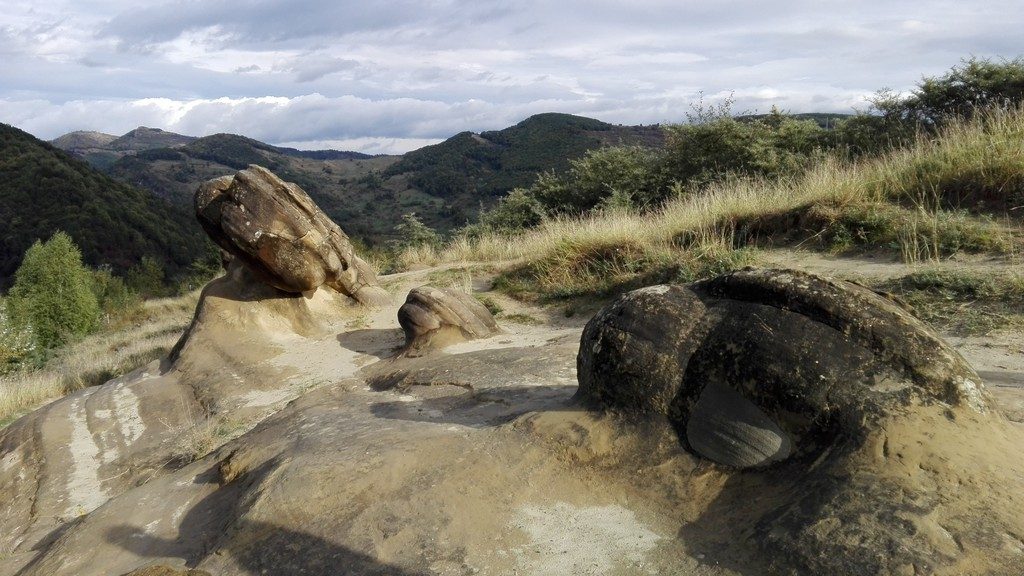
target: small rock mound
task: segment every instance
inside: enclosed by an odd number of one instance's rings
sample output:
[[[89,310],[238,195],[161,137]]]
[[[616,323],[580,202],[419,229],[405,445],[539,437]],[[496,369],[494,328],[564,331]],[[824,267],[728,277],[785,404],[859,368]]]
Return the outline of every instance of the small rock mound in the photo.
[[[295,184],[285,182],[263,167],[251,165],[233,176],[226,176],[210,180],[202,184],[195,194],[195,209],[202,227],[217,244],[248,265],[261,280],[280,290],[291,293],[304,293],[326,285],[366,305],[381,305],[388,301],[387,292],[378,286],[375,272],[358,257],[345,233],[321,211],[308,195]]]
[[[686,449],[713,466],[723,485],[700,519],[683,528],[683,534],[697,540],[723,534],[716,547],[732,549],[731,554],[753,554],[779,573],[933,573],[937,568],[995,573],[1019,560],[995,534],[1016,534],[1021,527],[1019,497],[999,486],[1017,473],[1015,464],[1007,465],[1002,439],[1013,435],[994,409],[978,375],[958,353],[898,303],[858,285],[787,270],[746,269],[686,286],[653,286],[625,294],[594,317],[583,331],[577,363],[579,384],[577,397],[590,407],[616,413],[635,421],[669,423]]]
[[[486,338],[498,332],[496,321],[490,311],[471,295],[453,288],[437,288],[429,286],[421,286],[410,291],[405,302],[398,311],[398,320],[406,336],[405,355],[415,356],[431,348],[437,348],[456,341]]]

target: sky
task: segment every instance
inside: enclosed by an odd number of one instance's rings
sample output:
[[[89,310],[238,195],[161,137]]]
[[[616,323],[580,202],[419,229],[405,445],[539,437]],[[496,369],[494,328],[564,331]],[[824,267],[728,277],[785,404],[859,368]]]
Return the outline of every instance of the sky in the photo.
[[[867,99],[880,88],[908,91],[924,76],[941,75],[967,56],[1012,58],[1024,54],[1024,0],[796,0],[785,2],[758,0],[631,0],[575,1],[399,0],[386,2],[337,0],[175,0],[3,0],[0,15],[0,120],[47,140],[73,130],[93,130],[119,135],[141,125],[197,136],[229,131],[274,144],[309,149],[329,148],[376,153],[402,153],[462,132],[501,129],[542,111],[573,113],[619,124],[681,123],[695,103],[714,104],[731,97],[735,112],[767,112],[774,106],[789,112],[849,112],[867,109]]]

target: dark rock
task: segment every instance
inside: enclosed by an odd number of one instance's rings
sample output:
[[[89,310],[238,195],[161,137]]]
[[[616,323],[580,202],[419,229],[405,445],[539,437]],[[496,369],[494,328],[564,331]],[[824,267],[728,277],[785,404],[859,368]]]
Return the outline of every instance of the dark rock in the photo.
[[[770,463],[791,452],[782,446],[792,442],[792,453],[808,455],[829,447],[841,436],[846,441],[861,441],[879,420],[914,403],[943,403],[986,412],[990,403],[979,378],[962,357],[904,308],[863,287],[792,271],[746,269],[688,286],[655,286],[627,293],[594,317],[583,332],[578,360],[579,397],[593,406],[635,415],[660,414],[669,418],[688,448],[721,464],[743,467]]]
[[[456,341],[486,338],[498,332],[497,324],[490,311],[471,295],[453,288],[436,288],[429,286],[421,286],[410,291],[405,302],[398,311],[398,320],[405,334],[405,355],[416,355],[430,348],[437,348]]]
[[[207,181],[200,186],[195,195],[195,208],[202,227],[217,244],[250,267],[261,280],[282,291],[293,293],[309,292],[325,285],[368,305],[380,305],[388,301],[387,293],[378,286],[375,273],[355,252],[346,234],[318,208],[309,196],[295,184],[285,182],[263,167],[252,165],[232,176],[227,176]]]
[[[934,573],[936,566],[957,567],[946,573],[963,573],[958,562],[1009,566],[1002,543],[991,537],[1014,523],[1015,497],[987,484],[967,486],[964,476],[985,478],[998,472],[1004,450],[987,447],[1008,433],[979,378],[962,357],[904,307],[861,286],[788,270],[746,269],[686,286],[654,286],[624,294],[593,318],[583,332],[577,361],[579,386],[577,397],[590,407],[647,423],[668,422],[687,451],[718,465],[709,476],[722,479],[714,500],[696,521],[682,527],[683,537],[735,558],[749,554],[752,562],[767,562],[771,574],[889,574],[915,567],[918,573]],[[967,560],[972,545],[984,560]],[[746,573],[741,561],[732,567]]]

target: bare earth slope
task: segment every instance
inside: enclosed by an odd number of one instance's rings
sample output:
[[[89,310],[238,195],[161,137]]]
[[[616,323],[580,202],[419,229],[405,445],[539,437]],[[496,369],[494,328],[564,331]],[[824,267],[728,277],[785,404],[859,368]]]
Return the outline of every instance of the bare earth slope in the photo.
[[[744,528],[733,524],[739,496],[757,505],[760,487],[740,484],[683,451],[669,427],[625,427],[574,406],[576,356],[584,318],[568,320],[502,300],[506,308],[544,319],[539,325],[501,323],[502,335],[452,346],[433,356],[395,359],[392,353],[404,343],[395,312],[408,289],[426,283],[432,270],[390,278],[393,303],[372,311],[349,305],[318,291],[316,297],[279,298],[241,289],[244,278],[222,278],[209,287],[188,340],[175,358],[53,403],[0,432],[0,575],[120,575],[148,566],[190,567],[219,575],[282,574],[438,575],[491,574],[764,574],[767,568],[722,542]],[[1005,505],[1024,514],[1024,464],[1017,455],[1024,434],[1019,407],[1024,384],[1019,352],[976,354],[976,343],[966,342],[962,350],[988,382],[1006,388],[995,396],[1012,419],[981,447],[954,437],[930,438],[927,429],[892,430],[886,450],[904,454],[890,469],[923,484],[952,471],[970,495],[983,483],[993,498],[1016,493]],[[941,554],[961,559],[945,573],[988,573],[970,546],[976,536],[924,521],[918,533]],[[1024,563],[1024,533],[984,534]],[[945,442],[953,461],[929,459],[930,442]],[[971,503],[949,502],[947,509],[969,514]]]

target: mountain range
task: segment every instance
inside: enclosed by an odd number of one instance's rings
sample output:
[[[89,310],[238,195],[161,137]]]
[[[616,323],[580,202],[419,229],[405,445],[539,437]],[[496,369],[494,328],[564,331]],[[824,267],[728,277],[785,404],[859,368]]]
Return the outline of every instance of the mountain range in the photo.
[[[566,169],[570,160],[580,156],[590,149],[609,144],[660,145],[663,138],[660,126],[619,126],[580,116],[551,113],[533,116],[507,129],[478,133],[462,132],[440,143],[400,155],[371,155],[341,151],[306,151],[275,146],[234,134],[218,134],[196,138],[141,126],[119,137],[95,132],[72,132],[50,142],[117,180],[145,190],[177,206],[190,207],[192,195],[199,184],[207,179],[235,172],[253,163],[263,165],[287,181],[298,183],[349,234],[372,246],[394,238],[394,227],[405,213],[415,212],[430,227],[446,232],[474,221],[481,206],[487,206],[515,187],[531,185],[538,172]]]

